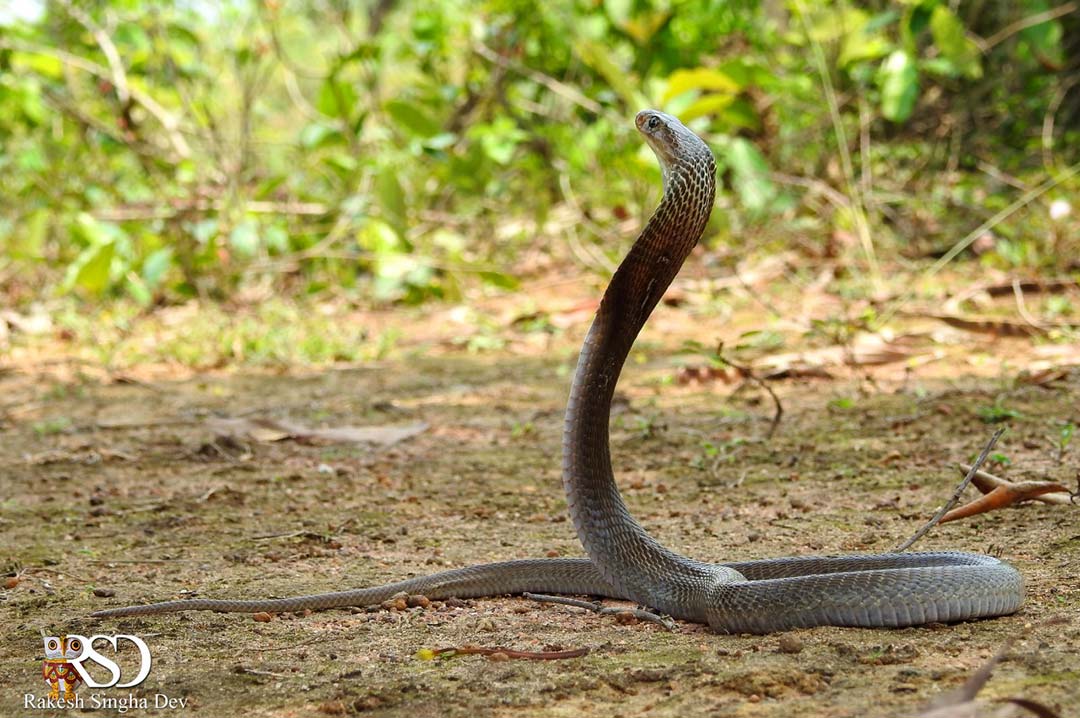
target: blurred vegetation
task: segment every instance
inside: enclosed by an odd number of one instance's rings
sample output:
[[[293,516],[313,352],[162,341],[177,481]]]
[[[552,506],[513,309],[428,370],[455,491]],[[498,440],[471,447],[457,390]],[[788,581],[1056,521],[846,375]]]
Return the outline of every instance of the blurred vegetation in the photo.
[[[740,252],[792,248],[810,257],[836,257],[870,278],[881,262],[940,257],[980,238],[967,232],[1020,198],[1015,214],[1003,213],[981,262],[1057,273],[1077,269],[1077,212],[1047,211],[1052,201],[1071,209],[1080,143],[1080,14],[1077,2],[1017,2],[738,0],[480,0],[369,0],[186,2],[27,0],[0,9],[0,178],[0,285],[14,304],[65,294],[92,301],[123,297],[145,307],[192,298],[228,299],[250,282],[268,283],[285,296],[344,291],[363,301],[412,302],[457,295],[469,283],[512,289],[537,255],[610,265],[631,238],[619,222],[644,218],[658,196],[658,170],[633,129],[633,113],[649,105],[675,113],[708,138],[718,157],[723,188],[706,242]]]

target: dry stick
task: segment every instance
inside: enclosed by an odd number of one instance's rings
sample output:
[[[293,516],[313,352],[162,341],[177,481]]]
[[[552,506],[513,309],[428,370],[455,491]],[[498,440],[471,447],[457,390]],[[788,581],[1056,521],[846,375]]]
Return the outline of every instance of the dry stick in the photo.
[[[1074,2],[1067,2],[1055,8],[1028,16],[1012,23],[985,40],[976,39],[976,44],[984,54],[994,47],[1010,37],[1026,29],[1055,19],[1077,11],[1080,7],[1080,3]]]
[[[584,601],[567,597],[530,593],[526,592],[522,594],[525,598],[542,603],[554,603],[582,608],[589,610],[602,615],[615,615],[628,613],[641,620],[652,622],[670,631],[675,631],[676,625],[672,619],[641,609],[627,609],[612,607],[605,607],[598,603]]]
[[[746,381],[754,382],[764,389],[770,396],[775,406],[776,410],[771,421],[769,429],[766,434],[766,439],[772,438],[782,418],[784,411],[781,403],[778,397],[774,391],[765,380],[759,377],[747,366],[738,364],[733,362],[722,355],[722,346],[718,348],[717,355],[721,360],[734,368],[744,376],[744,386]],[[732,393],[732,397],[739,391],[739,387]]]
[[[948,511],[958,502],[963,492],[967,487],[999,439],[1006,431],[1007,427],[1001,427],[992,436],[961,483],[957,487],[950,499],[945,503],[926,525],[921,528],[910,538],[895,548],[896,552],[905,551],[937,525]]]
[[[589,648],[574,649],[562,651],[543,651],[539,652],[518,650],[501,647],[484,647],[467,645],[459,647],[448,647],[431,650],[432,657],[452,657],[458,655],[477,655],[492,656],[498,654],[514,659],[539,660],[556,660],[582,657],[591,652]]]

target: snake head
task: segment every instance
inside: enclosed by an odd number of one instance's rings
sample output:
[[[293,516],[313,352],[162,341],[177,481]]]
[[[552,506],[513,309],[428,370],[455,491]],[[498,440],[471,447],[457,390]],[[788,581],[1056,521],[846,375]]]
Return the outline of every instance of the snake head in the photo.
[[[702,139],[684,125],[674,116],[657,110],[647,109],[638,113],[635,120],[637,129],[642,134],[659,161],[666,189],[669,175],[681,165],[692,165],[702,161],[711,165],[712,159],[711,151]]]

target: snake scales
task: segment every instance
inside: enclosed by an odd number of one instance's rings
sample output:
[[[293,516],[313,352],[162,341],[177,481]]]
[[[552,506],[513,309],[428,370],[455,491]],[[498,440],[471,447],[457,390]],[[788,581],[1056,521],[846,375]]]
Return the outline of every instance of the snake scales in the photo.
[[[237,612],[292,611],[375,604],[403,591],[435,599],[488,596],[528,592],[586,594],[629,599],[681,619],[708,623],[714,631],[759,633],[820,625],[883,627],[1001,615],[1016,611],[1023,599],[1023,581],[1016,569],[989,556],[956,552],[800,557],[716,564],[695,561],[662,547],[630,514],[613,479],[608,438],[610,405],[618,377],[635,338],[703,232],[714,203],[715,163],[709,147],[674,117],[648,109],[637,115],[636,126],[659,158],[665,190],[662,201],[611,280],[582,348],[566,411],[563,445],[563,482],[573,523],[589,558],[519,560],[466,567],[371,588],[267,600],[192,599],[103,610],[91,615],[98,617],[145,615],[196,609]]]

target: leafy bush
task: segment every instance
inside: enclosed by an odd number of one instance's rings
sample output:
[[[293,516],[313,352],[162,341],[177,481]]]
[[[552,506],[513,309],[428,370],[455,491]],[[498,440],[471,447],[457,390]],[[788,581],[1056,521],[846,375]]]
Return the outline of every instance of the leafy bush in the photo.
[[[1001,177],[1033,184],[1076,158],[1080,38],[1077,14],[1061,14],[1042,0],[986,5],[930,1],[821,3],[693,2],[674,0],[418,2],[381,0],[316,5],[291,0],[164,5],[136,0],[62,1],[40,5],[40,17],[0,16],[0,128],[7,150],[0,159],[5,185],[0,231],[8,292],[28,298],[50,290],[90,298],[128,295],[143,304],[195,296],[224,297],[251,277],[269,275],[290,291],[317,292],[330,285],[353,287],[375,301],[417,301],[455,295],[466,280],[511,289],[516,281],[506,270],[524,248],[550,246],[544,230],[556,206],[570,207],[590,243],[618,218],[645,213],[655,197],[656,169],[631,128],[634,111],[653,104],[677,114],[707,136],[717,152],[726,193],[713,227],[713,240],[754,227],[766,241],[786,241],[791,229],[817,234],[855,232],[871,259],[875,246],[911,250],[902,237],[933,234],[931,217],[984,218],[1016,192]],[[998,258],[1005,263],[1056,264],[1069,254],[1063,244],[1045,247],[1046,223],[1006,225]]]

